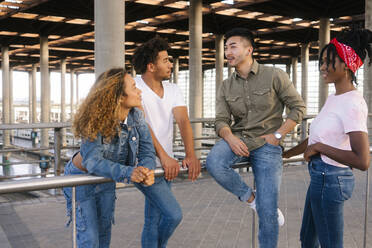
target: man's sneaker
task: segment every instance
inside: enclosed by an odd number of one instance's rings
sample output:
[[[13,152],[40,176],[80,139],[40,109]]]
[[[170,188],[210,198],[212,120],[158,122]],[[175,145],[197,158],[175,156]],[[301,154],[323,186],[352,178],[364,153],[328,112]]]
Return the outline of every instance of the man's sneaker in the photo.
[[[284,216],[279,208],[277,209],[278,215],[278,222],[279,226],[283,226],[285,222],[285,220]],[[256,208],[255,199],[250,203],[247,202],[248,205],[251,209],[252,207],[252,210],[256,211]]]
[[[285,220],[284,215],[283,215],[281,210],[278,208],[278,220],[279,226],[283,226],[285,222]]]

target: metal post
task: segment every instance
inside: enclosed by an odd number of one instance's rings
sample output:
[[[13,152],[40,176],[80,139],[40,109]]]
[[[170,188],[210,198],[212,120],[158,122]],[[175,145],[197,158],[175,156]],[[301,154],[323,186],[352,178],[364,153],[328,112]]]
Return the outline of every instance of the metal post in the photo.
[[[73,248],[76,248],[77,246],[76,235],[77,237],[76,224],[76,187],[72,187],[72,218],[73,230],[72,234],[73,236]]]
[[[368,222],[368,210],[369,192],[369,186],[370,182],[369,175],[369,170],[367,170],[366,177],[366,189],[365,206],[365,211],[364,228],[364,237],[363,248],[366,248],[367,246],[367,240]]]
[[[308,130],[307,129],[307,121],[305,118],[303,121],[302,119],[301,126],[301,140],[305,140],[307,137]]]
[[[54,161],[55,159],[54,168],[54,174],[55,176],[59,176],[61,173],[62,163],[61,156],[62,138],[62,128],[54,128]]]
[[[252,248],[255,248],[256,246],[256,211],[252,211]],[[256,185],[254,179],[253,180],[253,189],[256,189]],[[253,177],[254,177],[253,173],[253,169],[252,172]]]

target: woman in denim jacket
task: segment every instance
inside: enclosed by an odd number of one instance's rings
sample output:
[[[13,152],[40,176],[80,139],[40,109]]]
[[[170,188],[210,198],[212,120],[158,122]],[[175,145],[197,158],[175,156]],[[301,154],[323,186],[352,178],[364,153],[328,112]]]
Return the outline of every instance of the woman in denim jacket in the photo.
[[[149,186],[154,183],[155,153],[150,133],[146,124],[142,111],[136,108],[141,106],[141,92],[135,85],[134,79],[121,68],[116,68],[107,71],[100,75],[87,97],[80,107],[73,121],[74,135],[82,138],[81,150],[65,165],[65,175],[87,174],[87,173],[110,178],[117,182],[134,182]],[[76,222],[78,247],[109,247],[111,235],[111,226],[114,222],[115,192],[115,181],[110,183],[85,185],[76,187]],[[71,220],[71,188],[64,188],[64,194],[67,201],[67,210]]]

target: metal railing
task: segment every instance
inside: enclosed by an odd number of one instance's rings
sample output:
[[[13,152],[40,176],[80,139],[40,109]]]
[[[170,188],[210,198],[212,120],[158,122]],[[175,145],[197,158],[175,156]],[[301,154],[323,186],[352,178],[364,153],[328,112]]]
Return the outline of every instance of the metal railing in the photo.
[[[112,181],[111,179],[89,175],[80,176],[66,176],[60,177],[62,165],[61,150],[68,147],[62,147],[62,134],[61,129],[64,128],[71,127],[71,123],[41,123],[39,124],[22,124],[0,125],[0,130],[23,129],[32,129],[53,128],[55,133],[54,138],[54,173],[55,177],[3,182],[0,183],[0,194],[20,192],[68,187],[73,187],[72,195],[73,201],[73,220],[74,225],[73,239],[76,248],[76,221],[74,212],[75,210],[75,187],[81,185],[103,183]],[[363,247],[366,248],[368,223],[368,213],[369,183],[369,172],[367,169],[365,206],[364,237],[364,242]],[[308,133],[308,120],[315,116],[306,116],[300,125],[301,131],[301,140],[305,139]],[[11,152],[33,150],[45,150],[51,148],[44,147],[39,148],[2,149],[0,152]],[[192,123],[210,123],[215,120],[212,118],[201,118],[191,120]],[[255,242],[255,214],[253,211],[252,232],[252,247],[256,247]],[[303,158],[298,158],[286,159],[285,158],[284,163],[303,161]],[[245,163],[237,164],[232,168],[245,168],[249,167],[249,164]],[[217,139],[218,137],[215,136],[211,137],[196,137],[195,140],[212,139]],[[162,176],[165,172],[161,169],[156,169],[155,174],[157,176]],[[187,173],[187,169],[181,169],[179,174],[183,174]],[[204,150],[207,148],[200,147],[196,147],[196,149]],[[204,167],[202,171],[206,171]],[[370,118],[372,114],[369,114]]]
[[[67,187],[72,187],[72,220],[73,230],[72,235],[73,243],[73,247],[76,248],[76,186],[91,184],[98,184],[102,183],[113,182],[113,180],[109,178],[102,177],[90,175],[72,175],[68,176],[58,176],[46,178],[33,179],[13,181],[1,182],[0,185],[0,194],[32,191],[39,190],[53,189]],[[160,177],[164,175],[164,170],[158,167],[155,171],[155,176]],[[244,168],[250,165],[246,163],[239,163],[235,164],[233,168]],[[179,174],[179,175],[188,173],[188,169],[181,168]],[[252,228],[252,235],[255,233],[255,224],[253,221]],[[206,171],[204,166],[201,171]],[[254,242],[252,247],[256,247],[255,246]],[[253,240],[255,236],[252,236]]]
[[[113,180],[109,178],[102,177],[90,175],[72,175],[68,176],[59,176],[44,178],[22,180],[1,182],[0,185],[0,194],[23,192],[52,189],[67,187],[72,187],[72,205],[73,241],[73,247],[76,248],[76,186],[91,184],[98,184],[102,183],[113,182]],[[256,222],[255,213],[253,210],[252,214],[253,218],[252,223],[252,247],[256,247],[255,241],[256,233]],[[241,168],[245,168],[249,167],[249,163],[237,163],[232,167],[235,169]],[[164,170],[158,167],[155,171],[155,176],[160,177],[164,175]],[[285,159],[285,163],[303,161],[302,158]],[[179,174],[180,175],[189,173],[187,168],[181,168]],[[203,165],[202,172],[206,172],[206,169]]]
[[[61,156],[61,149],[75,148],[76,147],[62,146],[62,128],[67,128],[71,127],[71,123],[63,122],[65,123],[59,122],[61,123],[48,123],[26,124],[0,124],[0,130],[5,130],[28,129],[54,129],[54,144],[53,146],[33,148],[12,148],[14,147],[0,149],[0,153],[23,152],[40,151],[45,150],[49,150],[53,149],[54,165],[54,175],[56,176],[60,175],[62,170],[63,160]],[[25,163],[36,163],[51,162],[51,160],[45,160],[27,161]],[[0,165],[9,165],[22,164],[21,162],[17,162],[5,163],[4,162]]]

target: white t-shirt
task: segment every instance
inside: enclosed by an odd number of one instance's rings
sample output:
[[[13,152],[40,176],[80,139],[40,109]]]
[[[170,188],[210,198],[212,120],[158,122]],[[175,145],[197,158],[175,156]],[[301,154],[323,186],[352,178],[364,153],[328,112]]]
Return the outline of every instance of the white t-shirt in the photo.
[[[149,87],[147,85],[139,75],[135,79],[136,85],[142,92],[142,105],[145,111],[145,119],[152,129],[155,135],[159,142],[170,157],[173,157],[173,108],[181,106],[186,106],[183,96],[179,88],[176,84],[165,82],[163,82],[164,93],[162,99]],[[156,161],[158,167],[161,166],[159,158],[157,156]]]
[[[360,131],[368,133],[367,127],[368,107],[361,93],[356,90],[353,90],[340,95],[330,95],[320,112],[311,124],[308,143],[309,145],[320,142],[339,149],[346,150],[351,150],[350,141],[349,137],[347,133],[355,131]],[[346,166],[329,158],[322,154],[321,157],[323,161],[334,166],[345,167]]]

